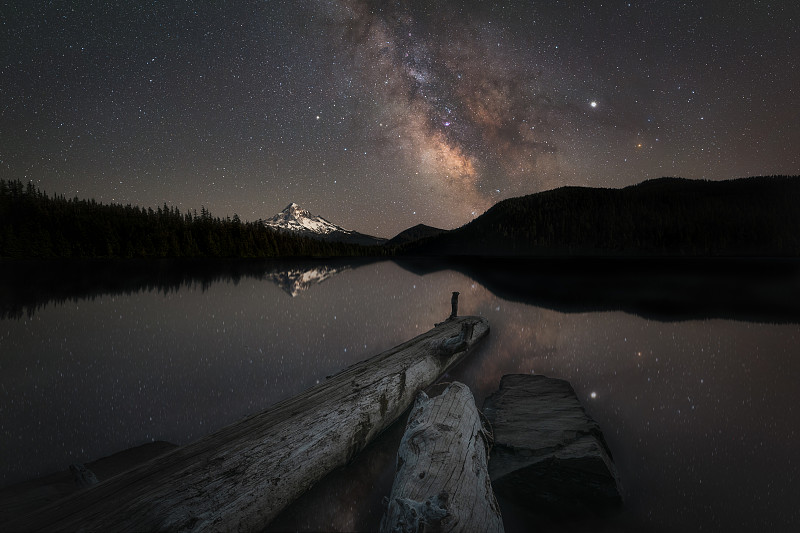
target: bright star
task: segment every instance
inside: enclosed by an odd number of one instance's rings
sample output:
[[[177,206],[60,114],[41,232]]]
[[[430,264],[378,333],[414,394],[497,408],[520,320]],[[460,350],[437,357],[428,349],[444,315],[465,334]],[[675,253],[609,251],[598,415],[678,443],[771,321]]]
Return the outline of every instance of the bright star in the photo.
[[[596,101],[592,101],[591,100],[590,105],[592,108],[596,108],[598,104],[597,103]]]

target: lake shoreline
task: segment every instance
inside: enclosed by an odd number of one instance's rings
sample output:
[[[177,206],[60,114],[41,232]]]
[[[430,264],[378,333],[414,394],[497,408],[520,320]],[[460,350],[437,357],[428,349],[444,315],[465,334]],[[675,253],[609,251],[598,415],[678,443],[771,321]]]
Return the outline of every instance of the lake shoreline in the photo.
[[[20,318],[53,301],[78,300],[102,295],[134,292],[145,289],[167,292],[193,284],[204,286],[223,280],[238,282],[244,279],[278,278],[286,271],[309,271],[322,266],[333,274],[383,262],[392,262],[419,276],[452,269],[473,278],[501,298],[566,312],[581,312],[619,310],[662,321],[714,318],[781,323],[800,323],[800,259],[788,258],[722,257],[633,257],[611,256],[561,257],[440,257],[410,256],[386,258],[276,259],[174,259],[88,260],[0,262],[0,318]]]

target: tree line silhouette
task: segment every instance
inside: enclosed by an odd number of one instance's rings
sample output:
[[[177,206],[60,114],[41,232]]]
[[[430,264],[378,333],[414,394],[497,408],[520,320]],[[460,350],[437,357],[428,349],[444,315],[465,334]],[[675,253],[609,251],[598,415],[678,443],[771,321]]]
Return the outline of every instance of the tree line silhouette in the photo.
[[[265,227],[261,221],[244,222],[236,215],[224,218],[214,217],[203,207],[197,212],[180,213],[176,207],[146,208],[46,195],[31,183],[0,180],[0,257],[34,259],[65,258],[238,258],[415,255],[460,256],[609,255],[800,256],[800,211],[796,204],[800,194],[800,176],[764,176],[716,182],[663,177],[620,189],[566,187],[501,201],[481,216],[458,229],[437,234],[440,230],[414,233],[409,243],[391,241],[385,246],[367,246],[303,237]]]
[[[165,205],[156,209],[126,205],[97,203],[94,199],[66,198],[62,195],[49,196],[30,183],[24,184],[18,180],[0,180],[0,257],[14,259],[87,258],[246,258],[360,256],[381,254],[380,248],[325,241],[284,233],[264,226],[261,221],[244,222],[237,216],[223,218],[215,217],[203,206],[199,212],[181,213],[177,208]]]

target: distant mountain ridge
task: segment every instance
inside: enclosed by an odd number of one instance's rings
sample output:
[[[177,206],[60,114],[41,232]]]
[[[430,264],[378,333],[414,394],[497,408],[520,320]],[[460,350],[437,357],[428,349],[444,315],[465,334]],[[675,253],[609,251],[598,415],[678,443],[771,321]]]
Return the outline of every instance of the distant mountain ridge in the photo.
[[[423,239],[437,236],[448,231],[422,224],[418,224],[399,233],[385,244],[388,246],[394,246],[401,245],[417,241]]]
[[[235,214],[232,219],[214,217],[206,210],[182,213],[166,204],[156,209],[98,203],[93,200],[67,199],[62,195],[47,196],[30,182],[0,180],[0,259],[190,258],[412,256],[729,256],[800,257],[800,210],[796,206],[800,193],[800,176],[769,176],[720,181],[705,181],[663,177],[620,189],[564,187],[499,202],[479,217],[458,229],[447,231],[420,224],[399,233],[390,241],[348,230],[292,204],[267,221],[243,222]]]
[[[800,176],[769,176],[720,181],[709,181],[674,178],[653,179],[621,189],[566,187],[501,201],[479,217],[458,229],[402,247],[402,254],[411,255],[487,256],[586,255],[747,256],[800,256],[800,209],[796,206],[800,195]]]
[[[264,225],[277,230],[329,241],[363,245],[382,245],[388,241],[383,238],[375,237],[344,228],[335,224],[320,216],[315,215],[293,202],[280,212],[267,220],[263,221]]]

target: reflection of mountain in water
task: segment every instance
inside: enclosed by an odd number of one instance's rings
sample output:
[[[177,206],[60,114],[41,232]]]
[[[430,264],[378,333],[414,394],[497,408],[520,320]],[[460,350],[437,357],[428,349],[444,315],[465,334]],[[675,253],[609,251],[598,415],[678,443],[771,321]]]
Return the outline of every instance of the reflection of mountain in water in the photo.
[[[325,265],[318,265],[305,268],[295,268],[284,270],[279,270],[266,273],[265,278],[272,281],[291,296],[296,297],[299,293],[307,290],[312,286],[321,283],[339,273],[351,268],[348,264],[337,267]]]
[[[599,258],[471,259],[445,260],[398,258],[394,262],[417,276],[443,270],[454,270],[479,283],[501,298],[565,312],[622,311],[660,320],[679,320],[721,318],[758,322],[800,323],[800,261],[791,259],[679,258]],[[47,304],[90,299],[109,294],[129,294],[146,291],[173,292],[185,287],[199,287],[203,290],[217,282],[237,283],[243,279],[270,280],[293,297],[336,274],[374,262],[367,258],[358,260],[298,261],[235,260],[199,261],[162,260],[146,261],[45,261],[0,263],[0,319],[30,316]]]
[[[292,296],[338,273],[374,262],[372,258],[344,259],[325,261],[216,260],[84,261],[28,261],[0,263],[0,319],[29,317],[48,304],[91,299],[106,295],[156,291],[166,294],[187,287],[199,287],[203,290],[215,283],[228,282],[236,284],[243,279],[270,279]]]

